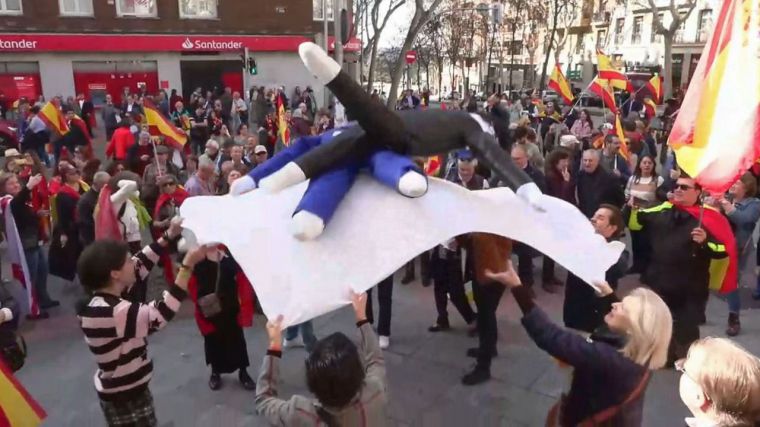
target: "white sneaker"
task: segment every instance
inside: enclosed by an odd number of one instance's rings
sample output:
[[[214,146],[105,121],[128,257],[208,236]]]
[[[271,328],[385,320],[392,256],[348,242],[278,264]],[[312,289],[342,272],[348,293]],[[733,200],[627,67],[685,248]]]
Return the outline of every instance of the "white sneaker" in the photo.
[[[291,340],[283,339],[283,343],[282,345],[283,349],[289,348],[304,347],[304,343],[302,338],[300,334],[297,337]]]
[[[386,349],[388,348],[390,344],[389,337],[387,336],[379,336],[379,347],[382,349]]]

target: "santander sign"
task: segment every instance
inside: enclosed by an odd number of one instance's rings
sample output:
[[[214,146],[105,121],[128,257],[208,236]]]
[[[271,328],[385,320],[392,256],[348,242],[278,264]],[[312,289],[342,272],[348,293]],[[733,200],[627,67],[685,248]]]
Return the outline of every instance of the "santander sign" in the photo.
[[[18,40],[5,40],[0,37],[0,49],[28,50],[36,49],[37,45],[37,41],[24,39]]]
[[[182,48],[186,50],[239,50],[244,48],[243,42],[230,40],[220,41],[212,39],[210,40],[202,40],[198,39],[194,40],[190,40],[190,38],[186,38],[182,43]]]

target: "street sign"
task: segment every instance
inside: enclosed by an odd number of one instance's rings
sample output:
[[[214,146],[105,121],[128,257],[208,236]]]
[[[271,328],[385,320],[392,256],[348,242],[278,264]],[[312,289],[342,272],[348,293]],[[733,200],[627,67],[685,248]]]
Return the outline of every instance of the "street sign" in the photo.
[[[405,57],[407,65],[408,64],[412,64],[417,61],[416,60],[417,55],[416,51],[407,51]]]

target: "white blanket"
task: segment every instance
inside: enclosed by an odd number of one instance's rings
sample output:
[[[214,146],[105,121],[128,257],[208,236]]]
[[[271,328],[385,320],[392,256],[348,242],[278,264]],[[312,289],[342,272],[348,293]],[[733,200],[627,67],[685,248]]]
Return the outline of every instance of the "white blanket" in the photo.
[[[544,253],[588,283],[603,280],[606,270],[615,263],[624,247],[620,242],[609,243],[595,233],[588,219],[575,207],[558,199],[545,196],[546,212],[537,212],[506,187],[473,192],[443,180],[431,179],[428,193],[419,199],[409,199],[365,176],[360,176],[344,200],[323,234],[314,241],[302,242],[292,237],[290,230],[291,216],[306,188],[306,182],[273,195],[259,189],[239,197],[223,196],[194,197],[186,200],[181,209],[185,227],[193,231],[200,243],[222,243],[227,246],[252,283],[267,317],[284,315],[284,326],[300,323],[350,303],[348,290],[365,291],[393,273],[416,255],[457,235],[477,231],[498,234],[523,242]]]

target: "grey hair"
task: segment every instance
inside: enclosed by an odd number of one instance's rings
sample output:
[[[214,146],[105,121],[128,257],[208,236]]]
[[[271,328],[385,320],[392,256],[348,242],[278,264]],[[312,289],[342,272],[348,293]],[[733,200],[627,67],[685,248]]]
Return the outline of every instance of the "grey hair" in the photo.
[[[601,154],[599,150],[593,148],[589,148],[584,151],[584,155],[586,153],[592,153],[597,159],[601,159]]]
[[[216,166],[215,162],[213,160],[206,156],[201,156],[199,159],[198,164],[198,168],[209,167],[215,168]]]
[[[147,137],[149,140],[151,136],[149,132],[145,131],[141,131],[139,135],[140,138]]]

